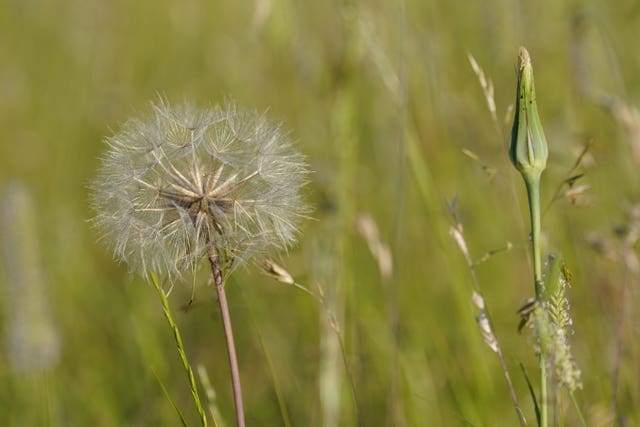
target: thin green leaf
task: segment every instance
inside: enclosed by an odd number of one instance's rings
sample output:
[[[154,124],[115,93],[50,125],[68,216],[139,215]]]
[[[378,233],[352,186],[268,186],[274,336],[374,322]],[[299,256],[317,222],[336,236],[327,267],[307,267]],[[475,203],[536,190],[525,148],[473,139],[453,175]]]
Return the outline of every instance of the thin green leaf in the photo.
[[[184,427],[188,427],[186,420],[175,402],[170,395],[164,384],[159,377],[156,372],[152,368],[152,372],[162,390],[164,395],[174,408],[180,419],[181,423]]]
[[[540,414],[540,410],[534,389],[523,364],[521,362],[519,365],[521,369],[527,384],[533,402],[538,426],[542,425],[541,424]]]

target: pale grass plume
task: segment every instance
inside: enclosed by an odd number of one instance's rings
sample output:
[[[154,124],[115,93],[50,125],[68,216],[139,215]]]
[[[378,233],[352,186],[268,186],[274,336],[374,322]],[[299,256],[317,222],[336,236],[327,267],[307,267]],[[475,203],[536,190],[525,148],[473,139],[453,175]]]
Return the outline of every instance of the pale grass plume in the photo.
[[[623,132],[627,141],[632,154],[632,158],[637,168],[640,167],[640,111],[634,106],[621,99],[605,94],[596,97],[596,102],[603,106],[610,114],[614,121]]]
[[[497,173],[498,173],[498,169],[493,166],[486,163],[480,158],[480,156],[473,151],[467,148],[462,148],[461,150],[463,154],[478,164],[486,175],[488,180],[492,180]]]
[[[640,262],[637,252],[637,244],[640,239],[640,204],[635,204],[628,209],[626,221],[614,227],[612,235],[594,232],[587,235],[587,241],[600,256],[622,264],[624,268],[624,280],[619,285],[618,308],[618,316],[614,344],[615,349],[612,362],[611,371],[612,390],[611,397],[610,414],[616,414],[618,407],[618,401],[625,379],[621,374],[622,367],[629,360],[633,366],[638,366],[632,355],[626,357],[625,352],[633,338],[627,338],[628,330],[636,323],[632,320],[635,316],[634,306],[637,299],[637,285],[640,272]]]
[[[616,226],[612,231],[613,236],[598,232],[591,232],[586,237],[586,241],[597,253],[605,258],[618,262],[622,262],[626,269],[635,277],[640,276],[640,261],[635,249],[640,239],[640,203],[632,206],[628,209],[626,221]]]
[[[381,277],[385,280],[390,280],[393,275],[393,260],[391,250],[387,244],[383,242],[380,238],[378,227],[373,218],[368,214],[360,214],[356,221],[356,227],[358,232],[365,240],[372,255],[375,259],[378,265],[378,269]]]
[[[561,200],[566,200],[574,206],[587,206],[593,203],[594,197],[591,193],[591,185],[585,183],[577,184],[583,181],[594,161],[590,151],[593,141],[589,140],[579,148],[576,159],[563,180],[559,182],[551,199],[545,209],[543,215],[544,216],[554,203]],[[578,148],[574,146],[574,150]]]
[[[36,202],[28,188],[20,183],[11,183],[2,194],[3,203],[0,230],[0,242],[2,242],[2,266],[5,288],[2,293],[2,300],[5,306],[5,328],[6,344],[9,367],[12,371],[23,373],[45,371],[53,368],[59,360],[61,348],[61,338],[52,313],[48,284],[42,262],[42,249],[40,243],[36,217],[37,208]]]
[[[283,284],[294,285],[295,283],[294,279],[288,271],[278,264],[270,259],[265,259],[263,262],[263,268],[264,272],[277,281]]]
[[[474,304],[479,311],[479,315],[476,316],[476,321],[480,329],[485,344],[493,351],[497,353],[500,351],[499,344],[490,322],[486,311],[484,299],[481,294],[474,291],[472,295],[472,300]]]
[[[473,70],[477,77],[483,92],[487,106],[492,118],[493,123],[499,128],[496,110],[496,106],[494,96],[494,88],[493,83],[491,79],[487,78],[483,70],[477,62],[471,53],[467,53],[468,60]]]

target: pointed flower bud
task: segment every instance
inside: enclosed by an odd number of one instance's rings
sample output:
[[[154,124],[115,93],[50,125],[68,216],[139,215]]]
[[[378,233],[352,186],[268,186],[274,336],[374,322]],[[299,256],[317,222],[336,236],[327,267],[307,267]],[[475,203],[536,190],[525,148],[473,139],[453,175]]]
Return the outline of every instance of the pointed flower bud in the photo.
[[[515,113],[510,146],[510,158],[515,167],[520,171],[526,181],[539,178],[546,165],[548,154],[547,143],[538,113],[536,101],[533,72],[529,52],[522,46],[519,52],[517,81],[517,93]]]

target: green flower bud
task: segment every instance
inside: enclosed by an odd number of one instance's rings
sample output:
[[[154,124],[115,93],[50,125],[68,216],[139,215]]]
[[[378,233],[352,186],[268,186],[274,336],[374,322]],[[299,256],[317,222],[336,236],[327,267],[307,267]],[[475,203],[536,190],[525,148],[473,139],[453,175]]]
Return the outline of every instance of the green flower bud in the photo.
[[[519,51],[518,64],[518,74],[516,106],[510,146],[510,158],[515,167],[520,171],[526,181],[539,178],[546,165],[548,154],[547,143],[538,113],[531,60],[528,51],[522,46]]]

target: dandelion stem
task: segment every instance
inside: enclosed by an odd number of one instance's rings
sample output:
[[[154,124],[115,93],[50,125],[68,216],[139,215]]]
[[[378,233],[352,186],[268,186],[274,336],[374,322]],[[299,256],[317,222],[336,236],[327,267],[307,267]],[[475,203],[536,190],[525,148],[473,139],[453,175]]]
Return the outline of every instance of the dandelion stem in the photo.
[[[542,304],[543,290],[542,267],[540,243],[541,216],[539,190],[540,184],[540,174],[531,176],[525,177],[525,182],[527,190],[530,211],[531,225],[531,236],[534,271],[534,281],[536,300],[538,304]],[[548,421],[547,387],[546,368],[546,352],[545,339],[541,336],[544,328],[542,326],[542,319],[536,319],[536,325],[540,350],[540,416],[539,423],[540,427],[547,427]]]
[[[232,327],[224,285],[217,249],[209,242],[208,249],[208,256],[211,267],[217,293],[223,327],[226,341],[231,373],[234,402],[236,414],[237,427],[245,427],[243,403],[240,378]]]

